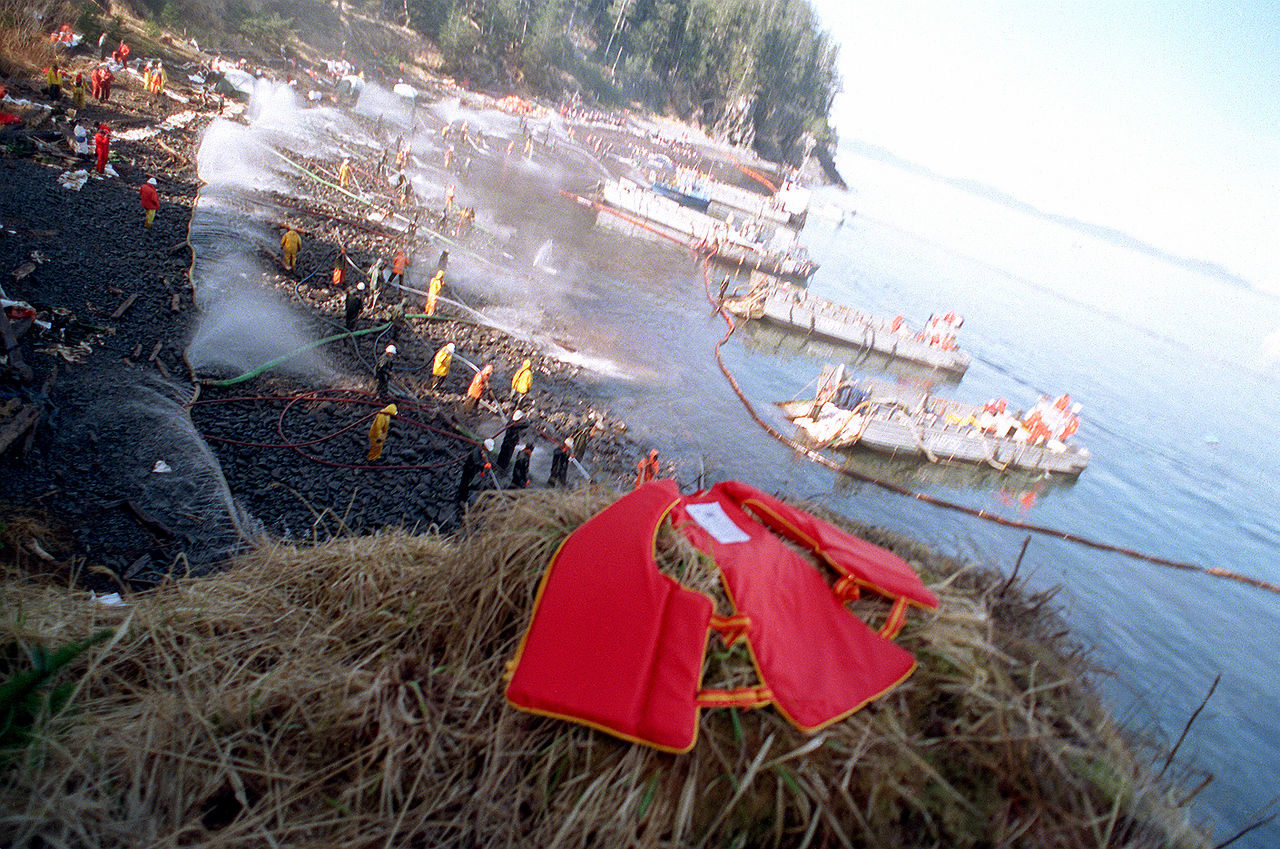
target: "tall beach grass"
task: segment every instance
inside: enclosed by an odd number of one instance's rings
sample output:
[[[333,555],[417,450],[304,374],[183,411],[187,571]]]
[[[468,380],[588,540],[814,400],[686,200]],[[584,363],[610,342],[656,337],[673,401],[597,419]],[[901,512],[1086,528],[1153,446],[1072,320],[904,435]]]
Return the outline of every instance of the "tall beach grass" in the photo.
[[[0,843],[13,846],[386,847],[540,846],[1200,847],[1208,844],[1173,800],[1175,788],[1155,781],[1090,690],[1087,660],[1069,643],[1043,595],[1027,597],[1000,576],[957,567],[901,540],[853,527],[911,559],[943,602],[938,613],[914,613],[898,641],[919,659],[915,675],[880,702],[813,736],[799,733],[771,709],[703,711],[698,746],[680,757],[625,743],[584,727],[513,711],[503,702],[504,671],[527,622],[538,580],[561,540],[614,496],[581,490],[484,496],[456,538],[389,531],[301,548],[266,542],[218,575],[176,581],[112,607],[90,602],[85,594],[11,569],[0,587],[3,679],[37,646],[66,645],[111,627],[114,636],[79,656],[63,674],[76,684],[68,700],[8,762],[0,781]],[[715,574],[677,534],[661,534],[660,563],[688,585],[717,593]],[[746,654],[713,642],[706,685],[753,683]],[[875,625],[888,606],[867,600],[854,609]]]

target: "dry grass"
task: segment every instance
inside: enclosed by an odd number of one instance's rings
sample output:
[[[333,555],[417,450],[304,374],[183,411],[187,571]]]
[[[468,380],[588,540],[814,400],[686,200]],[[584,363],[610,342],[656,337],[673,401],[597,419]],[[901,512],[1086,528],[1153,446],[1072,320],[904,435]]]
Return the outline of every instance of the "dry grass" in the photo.
[[[265,545],[222,574],[177,582],[115,608],[87,604],[83,596],[11,574],[3,585],[0,645],[62,644],[113,625],[116,635],[78,660],[79,690],[0,781],[0,844],[19,846],[696,846],[1203,846],[1204,840],[1150,783],[1081,679],[1082,665],[1045,640],[1046,614],[966,572],[926,575],[943,600],[937,615],[914,615],[900,640],[920,659],[916,676],[880,703],[810,738],[798,733],[771,710],[703,712],[699,744],[689,756],[664,755],[572,724],[517,713],[502,702],[503,672],[527,621],[537,580],[562,537],[612,499],[606,494],[582,492],[488,496],[458,540],[388,533],[305,548]],[[687,546],[666,534],[659,540],[664,566],[694,585],[712,580]],[[713,650],[714,683],[749,678],[743,656]]]
[[[0,0],[0,77],[8,78],[36,73],[54,61],[62,61],[49,42],[49,34],[63,23],[71,23],[70,5],[62,0]]]

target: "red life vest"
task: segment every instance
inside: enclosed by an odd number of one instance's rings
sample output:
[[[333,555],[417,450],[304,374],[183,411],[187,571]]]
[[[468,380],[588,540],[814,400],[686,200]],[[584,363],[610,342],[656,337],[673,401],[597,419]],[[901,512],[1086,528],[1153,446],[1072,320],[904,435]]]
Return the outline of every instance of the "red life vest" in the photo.
[[[687,752],[696,742],[699,686],[713,604],[708,596],[686,589],[657,569],[652,552],[659,524],[680,499],[674,481],[654,481],[630,493],[574,531],[556,553],[539,586],[530,623],[511,666],[512,670],[505,696],[510,704],[522,710],[582,723],[625,739],[674,752]]]
[[[937,600],[903,559],[739,481],[727,481],[683,500],[673,511],[673,519],[694,544],[711,555],[720,571],[735,611],[751,620],[746,637],[754,662],[779,711],[802,731],[814,731],[843,718],[897,686],[915,669],[912,655],[889,640],[902,626],[906,606],[937,607]],[[857,598],[864,587],[895,600],[895,606],[879,635],[845,608],[845,602]],[[808,550],[842,576],[833,589],[814,566],[781,541],[780,536]]]
[[[757,707],[771,702],[800,729],[810,732],[843,718],[902,682],[915,667],[912,655],[888,641],[901,626],[906,605],[937,607],[937,600],[902,559],[746,485],[729,481],[684,499],[670,480],[649,482],[613,504],[570,535],[553,558],[539,588],[531,621],[511,668],[506,700],[519,709],[586,724],[625,739],[676,752],[688,751],[696,741],[699,708],[717,706]],[[657,570],[653,548],[658,526],[668,513],[687,538],[714,557],[737,614],[717,618],[710,598],[681,586]],[[763,685],[734,691],[699,690],[709,628],[733,640],[744,634]],[[865,587],[896,600],[882,632],[873,631],[843,606]],[[775,532],[805,547],[842,575],[833,589],[818,571],[774,536]]]

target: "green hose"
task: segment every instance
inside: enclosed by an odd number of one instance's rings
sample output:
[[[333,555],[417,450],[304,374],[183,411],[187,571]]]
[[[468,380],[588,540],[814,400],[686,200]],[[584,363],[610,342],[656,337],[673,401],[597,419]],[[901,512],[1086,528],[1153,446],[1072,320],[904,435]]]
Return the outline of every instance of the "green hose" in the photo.
[[[455,316],[418,314],[414,314],[406,314],[405,319],[423,319],[437,321],[448,321],[468,324],[479,327],[492,327],[475,320]]]
[[[204,380],[198,381],[203,385],[213,387],[228,387],[251,379],[276,366],[308,351],[330,342],[357,337],[386,330],[392,326],[389,322],[377,326],[357,331],[351,331],[333,335],[301,346],[290,352],[275,358],[240,376],[223,380]]]

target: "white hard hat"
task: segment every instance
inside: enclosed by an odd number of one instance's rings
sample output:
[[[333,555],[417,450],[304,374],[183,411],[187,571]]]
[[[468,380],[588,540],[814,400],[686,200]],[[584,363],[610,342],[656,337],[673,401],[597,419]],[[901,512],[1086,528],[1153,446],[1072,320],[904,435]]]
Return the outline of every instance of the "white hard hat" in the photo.
[[[524,418],[524,412],[518,409],[513,412],[513,421],[518,421]]]
[[[1082,403],[1074,403],[1071,408],[1071,412],[1077,414],[1081,412],[1082,408]]]
[[[456,345],[451,342],[446,345],[446,349],[451,353],[454,352]]]
[[[385,353],[395,355],[397,351],[395,344],[388,344],[385,349]]]
[[[486,450],[492,451],[494,447],[494,441],[491,437],[484,440],[483,444]]]
[[[152,185],[157,185],[157,180],[153,177],[147,180],[148,183]]]
[[[365,285],[362,281],[357,284],[357,290],[363,291],[365,289]]]

